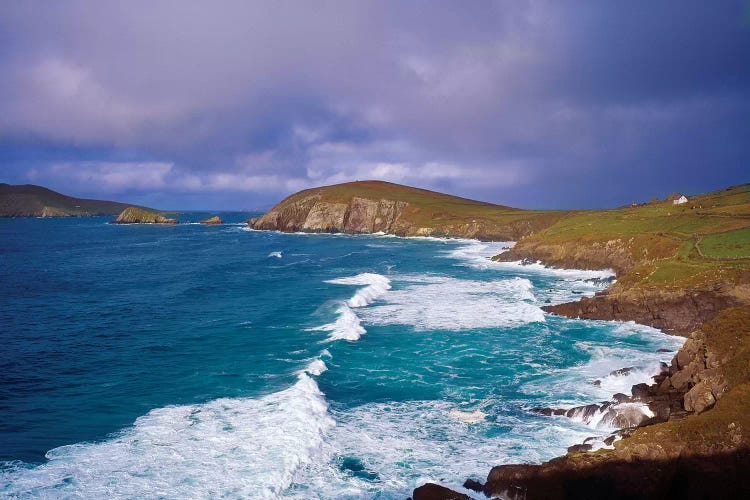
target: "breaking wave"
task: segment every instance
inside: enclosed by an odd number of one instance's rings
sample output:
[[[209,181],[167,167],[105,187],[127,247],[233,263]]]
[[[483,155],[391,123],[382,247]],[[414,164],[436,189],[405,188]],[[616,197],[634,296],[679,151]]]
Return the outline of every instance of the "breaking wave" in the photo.
[[[35,468],[17,467],[0,474],[1,494],[10,496],[106,498],[111,496],[134,498],[206,498],[222,496],[262,498],[276,498],[291,485],[299,469],[313,461],[321,460],[324,433],[335,425],[328,413],[328,405],[313,378],[303,372],[290,388],[259,398],[219,399],[203,404],[166,407],[154,410],[136,420],[132,427],[105,441],[97,443],[83,443],[56,448],[47,453],[48,462]],[[307,369],[311,373],[320,372],[322,367],[315,362]]]

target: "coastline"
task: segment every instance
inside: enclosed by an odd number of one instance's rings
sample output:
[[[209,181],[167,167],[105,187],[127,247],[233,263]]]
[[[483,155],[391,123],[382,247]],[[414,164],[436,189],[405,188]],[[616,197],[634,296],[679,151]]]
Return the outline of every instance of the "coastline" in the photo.
[[[611,402],[592,401],[588,404],[563,410],[569,418],[578,419],[589,418],[594,406],[601,409],[601,413],[608,409],[610,413],[620,405],[624,411],[615,415],[617,421],[634,423],[634,425],[622,425],[615,428],[609,436],[613,439],[603,443],[593,443],[588,439],[583,443],[571,443],[570,452],[580,455],[584,452],[591,450],[591,456],[599,450],[605,452],[615,450],[614,444],[628,438],[634,430],[643,425],[652,425],[661,421],[658,412],[649,412],[649,403],[654,402],[647,394],[628,395],[626,400],[622,394],[609,394],[613,397]],[[607,292],[616,281],[615,270],[571,269],[548,266],[540,262],[534,263],[532,268],[520,261],[512,262],[494,262],[486,257],[482,257],[484,263],[490,267],[504,264],[511,268],[517,266],[521,271],[525,268],[532,272],[551,273],[558,272],[572,277],[581,273],[593,273],[591,278],[609,282],[609,286],[590,297],[582,297],[588,299]],[[508,245],[502,251],[511,249],[516,242],[490,242],[471,238],[423,236],[403,236],[381,232],[367,235],[388,238],[422,239],[432,241],[498,244]],[[463,485],[466,489],[486,493],[487,486],[504,480],[501,476],[510,469],[516,473],[515,465],[506,465],[493,468],[485,485],[470,479]],[[466,498],[452,496],[464,494],[428,482],[429,488],[425,490],[418,488],[414,490],[414,499],[425,498]],[[333,233],[318,231],[307,232],[301,231],[290,232],[274,231],[282,234],[355,237],[362,235],[342,232]],[[649,382],[660,376],[663,382],[666,372],[647,374],[644,379],[635,381],[635,385],[641,388],[649,386]],[[555,314],[550,309],[567,304],[576,304],[564,302],[560,304],[542,306],[545,312]],[[660,334],[681,337],[686,337],[677,333],[659,329]],[[549,416],[560,415],[560,409],[551,409]],[[606,321],[622,322],[633,320],[602,318]],[[612,367],[614,371],[627,370],[625,366]],[[638,407],[634,413],[626,411],[634,406]],[[248,231],[269,231],[255,229],[248,227]],[[426,490],[431,496],[422,496]],[[541,467],[524,465],[520,467]],[[540,414],[531,409],[525,410]],[[444,494],[449,496],[432,496]],[[598,318],[581,318],[585,319],[600,319]],[[507,498],[516,498],[511,495]]]
[[[749,440],[741,430],[750,427],[750,417],[740,409],[750,408],[750,388],[745,386],[748,373],[728,384],[723,369],[726,364],[734,361],[733,345],[743,344],[740,337],[722,345],[715,345],[713,332],[706,334],[703,329],[723,331],[730,325],[739,325],[740,334],[750,332],[750,310],[746,284],[749,280],[741,268],[736,280],[728,283],[681,283],[665,289],[646,289],[632,276],[638,276],[642,266],[667,261],[666,257],[642,261],[622,261],[623,252],[594,244],[592,261],[563,257],[550,261],[515,244],[492,260],[539,263],[549,270],[573,267],[562,264],[576,262],[581,272],[610,267],[617,276],[604,290],[572,302],[543,306],[544,312],[571,318],[613,321],[629,321],[659,329],[662,333],[687,338],[685,343],[662,373],[653,378],[654,384],[643,382],[634,385],[630,394],[613,394],[622,403],[636,402],[649,408],[654,416],[638,417],[633,425],[624,425],[616,434],[623,437],[595,450],[587,442],[571,446],[567,454],[538,465],[514,464],[496,466],[489,472],[485,484],[469,478],[463,487],[494,498],[655,498],[684,493],[686,487],[694,492],[683,495],[689,498],[700,495],[710,498],[735,495],[739,491],[750,493],[750,481],[726,482],[727,474],[740,470],[748,457]],[[413,491],[413,499],[469,498],[460,493],[431,482]],[[442,235],[436,239],[499,243],[507,242]],[[572,409],[581,414],[608,409],[593,403]],[[304,234],[336,234],[355,235],[360,233],[317,231],[295,231]],[[423,237],[384,233],[383,237]],[[709,467],[709,463],[722,464],[717,468]],[[566,249],[580,251],[580,245]]]
[[[628,280],[624,286],[616,281],[592,297],[583,297],[577,301],[542,307],[545,312],[570,318],[627,321],[658,328],[665,334],[686,337],[686,341],[662,373],[653,377],[653,384],[642,383],[632,386],[631,395],[613,394],[616,400],[644,402],[654,411],[654,416],[617,432],[622,438],[610,443],[612,447],[595,449],[587,442],[571,446],[567,454],[540,464],[511,464],[493,467],[484,484],[468,478],[463,487],[493,498],[658,498],[674,495],[690,498],[721,498],[750,493],[750,480],[739,474],[750,457],[747,440],[741,429],[750,425],[747,415],[741,411],[750,401],[745,372],[728,381],[724,368],[741,357],[733,349],[733,342],[720,346],[713,345],[715,331],[723,331],[726,323],[739,328],[738,336],[750,332],[750,308],[741,300],[716,299],[723,290],[717,287],[707,290],[686,288],[654,304],[653,298],[641,293],[628,296]],[[428,484],[414,490],[413,500],[470,498],[462,494],[436,484]],[[514,248],[492,259],[520,264],[530,261],[552,269],[566,261],[581,262],[579,257],[569,260],[562,258],[549,265],[539,256],[527,252],[523,259],[511,260],[519,255]],[[592,405],[571,409],[583,414],[599,411],[599,405]],[[613,263],[619,279],[632,268]],[[544,408],[538,410],[549,416],[565,414],[560,409]],[[602,263],[598,258],[581,267],[591,269]],[[731,405],[731,399],[741,398],[745,405]],[[691,432],[700,436],[698,440],[687,438]],[[708,437],[701,436],[701,431],[707,431]]]

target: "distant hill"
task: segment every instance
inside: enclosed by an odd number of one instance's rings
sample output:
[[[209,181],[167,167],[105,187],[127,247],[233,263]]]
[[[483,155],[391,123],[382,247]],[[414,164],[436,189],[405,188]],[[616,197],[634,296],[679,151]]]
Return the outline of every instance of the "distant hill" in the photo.
[[[0,217],[79,217],[109,215],[118,215],[131,204],[110,201],[76,198],[64,195],[41,186],[27,184],[21,185],[0,184]]]
[[[427,190],[380,181],[369,180],[352,182],[304,190],[286,198],[261,217],[248,222],[254,229],[285,231],[367,233],[383,232],[407,236],[441,236],[464,237],[495,240],[516,240],[550,225],[569,213],[562,211],[546,211],[524,210],[449,195]]]

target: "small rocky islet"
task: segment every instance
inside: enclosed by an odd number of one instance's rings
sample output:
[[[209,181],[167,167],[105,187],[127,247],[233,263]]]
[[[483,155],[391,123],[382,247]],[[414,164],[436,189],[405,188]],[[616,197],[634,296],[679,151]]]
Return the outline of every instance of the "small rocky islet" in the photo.
[[[137,207],[128,207],[120,213],[116,220],[111,223],[114,224],[167,224],[169,225],[178,224],[177,219],[167,218],[157,213],[148,211]]]
[[[200,220],[200,224],[207,225],[220,225],[224,223],[222,219],[218,216],[213,216],[208,218],[201,221]]]

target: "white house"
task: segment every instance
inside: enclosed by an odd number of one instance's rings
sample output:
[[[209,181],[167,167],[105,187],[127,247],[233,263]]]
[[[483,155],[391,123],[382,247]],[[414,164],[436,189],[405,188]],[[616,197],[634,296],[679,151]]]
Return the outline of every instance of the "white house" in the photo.
[[[683,195],[680,196],[680,197],[673,200],[673,204],[676,205],[683,204],[688,202],[688,199]]]

